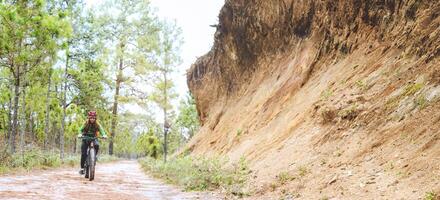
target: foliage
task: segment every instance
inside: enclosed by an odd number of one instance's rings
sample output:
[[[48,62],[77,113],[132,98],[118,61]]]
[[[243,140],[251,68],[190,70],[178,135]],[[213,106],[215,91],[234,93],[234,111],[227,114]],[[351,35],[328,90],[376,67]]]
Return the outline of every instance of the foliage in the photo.
[[[197,112],[194,98],[189,94],[188,94],[185,99],[181,100],[180,103],[179,109],[179,113],[176,120],[176,125],[182,128],[186,131],[188,135],[187,138],[189,139],[193,137],[196,131],[197,132],[200,126],[199,122],[199,118]]]
[[[76,167],[79,166],[80,158],[79,154],[72,155],[68,155],[63,161],[60,160],[59,153],[57,152],[44,151],[40,149],[37,148],[29,150],[22,152],[24,153],[19,153],[11,154],[5,150],[0,151],[0,174],[11,172],[11,171],[24,170],[28,171],[34,169],[39,169],[54,168],[64,166]],[[98,162],[101,163],[111,162],[119,160],[116,156],[104,155],[99,154]]]
[[[228,167],[225,163],[227,163],[227,160],[219,158],[187,157],[178,157],[166,162],[161,161],[150,158],[141,159],[140,162],[143,168],[154,176],[165,180],[170,183],[182,186],[189,191],[193,190],[197,191],[214,190],[222,188],[226,189],[226,193],[238,196],[245,196],[250,193],[246,190],[246,184],[249,177],[250,171],[244,159],[241,159],[237,164]]]
[[[146,0],[125,1],[105,0],[99,9],[85,7],[85,0],[66,1],[62,0],[14,1],[0,1],[0,142],[10,146],[18,141],[23,144],[16,153],[23,151],[25,156],[12,158],[24,168],[43,165],[38,158],[47,151],[58,152],[62,155],[65,148],[67,155],[79,152],[79,142],[76,137],[78,129],[84,124],[88,110],[97,110],[99,123],[108,131],[115,127],[111,132],[120,134],[114,140],[115,154],[128,157],[149,156],[158,158],[163,151],[163,121],[157,122],[156,113],[149,110],[166,109],[166,116],[172,124],[167,141],[172,152],[181,147],[184,140],[182,134],[188,139],[198,128],[194,103],[191,97],[182,102],[179,118],[175,116],[176,110],[172,104],[177,98],[172,78],[177,66],[180,62],[179,49],[181,42],[179,28],[174,24],[159,20]],[[143,109],[141,114],[132,114],[125,106],[135,103]],[[72,165],[75,161],[76,157],[66,156],[63,161]],[[101,141],[102,153],[108,150],[107,141]],[[120,94],[116,95],[116,80],[121,81]],[[51,155],[45,155],[50,161],[46,164],[59,162]],[[112,108],[115,102],[119,110],[113,118]],[[122,65],[122,72],[117,70]]]
[[[7,172],[8,169],[20,168],[23,169],[28,170],[36,168],[59,167],[61,165],[61,161],[59,157],[56,153],[45,152],[38,149],[33,149],[31,150],[25,151],[22,153],[11,154],[5,151],[2,152],[0,156],[0,168],[3,169],[3,172]]]
[[[137,140],[136,145],[136,149],[137,153],[141,156],[149,156],[153,158],[158,158],[160,149],[160,142],[156,135],[154,135],[154,133],[153,129],[150,129],[148,133],[142,133]]]

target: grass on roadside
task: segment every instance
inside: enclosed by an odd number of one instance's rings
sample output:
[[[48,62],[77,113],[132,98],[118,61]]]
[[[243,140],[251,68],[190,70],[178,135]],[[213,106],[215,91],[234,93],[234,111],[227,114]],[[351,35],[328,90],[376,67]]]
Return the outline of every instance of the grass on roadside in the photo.
[[[59,152],[43,151],[39,149],[34,149],[32,150],[28,150],[22,153],[18,152],[14,154],[10,154],[5,150],[0,150],[0,174],[3,174],[14,171],[26,170],[27,171],[35,169],[41,169],[54,168],[64,166],[68,166],[72,167],[79,166],[80,158],[80,154],[72,155],[66,155],[62,162],[60,158]],[[108,155],[99,155],[98,163],[112,162],[120,159],[116,157]]]
[[[46,168],[57,167],[61,166],[61,161],[58,154],[48,152],[44,152],[40,150],[31,150],[20,153],[20,152],[13,154],[8,153],[8,152],[4,150],[0,152],[0,173],[6,173],[14,169],[22,169],[26,170]]]
[[[145,170],[154,177],[162,179],[169,183],[182,186],[188,191],[210,191],[219,189],[227,193],[225,194],[241,197],[250,195],[246,185],[250,172],[244,159],[242,159],[236,164],[232,166],[226,166],[226,159],[215,158],[191,157],[187,156],[173,159],[165,163],[161,160],[157,160],[150,158],[144,158],[139,160],[140,163]]]

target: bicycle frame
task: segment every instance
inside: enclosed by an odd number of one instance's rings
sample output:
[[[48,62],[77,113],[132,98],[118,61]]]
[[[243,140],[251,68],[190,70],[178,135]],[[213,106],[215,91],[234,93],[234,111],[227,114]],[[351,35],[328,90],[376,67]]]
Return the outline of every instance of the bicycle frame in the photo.
[[[87,156],[85,166],[86,173],[85,174],[85,178],[89,178],[90,181],[94,180],[95,171],[96,161],[95,141],[95,140],[99,138],[96,137],[82,136],[81,138],[83,139],[90,140],[90,142],[88,145],[87,152]]]

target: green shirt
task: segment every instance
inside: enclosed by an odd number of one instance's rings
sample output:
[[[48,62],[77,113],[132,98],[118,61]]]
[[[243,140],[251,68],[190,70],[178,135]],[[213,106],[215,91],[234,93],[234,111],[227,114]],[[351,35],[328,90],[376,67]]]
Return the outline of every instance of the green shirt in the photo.
[[[97,127],[98,127],[95,133],[94,134],[92,129],[87,130],[90,131],[86,133],[85,130],[86,132],[85,128],[85,125],[82,126],[79,130],[79,134],[87,135],[91,136],[102,137],[107,137],[107,135],[105,131],[100,124],[96,122]]]

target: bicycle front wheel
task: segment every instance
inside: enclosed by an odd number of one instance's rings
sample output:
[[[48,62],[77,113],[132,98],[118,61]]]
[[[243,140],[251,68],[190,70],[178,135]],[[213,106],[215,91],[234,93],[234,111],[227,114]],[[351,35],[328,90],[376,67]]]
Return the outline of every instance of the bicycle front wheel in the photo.
[[[95,158],[96,158],[95,155],[96,153],[94,148],[91,148],[89,154],[89,160],[88,164],[90,165],[88,165],[89,171],[88,169],[89,173],[89,179],[90,181],[94,180],[95,170],[95,163],[96,165]]]

